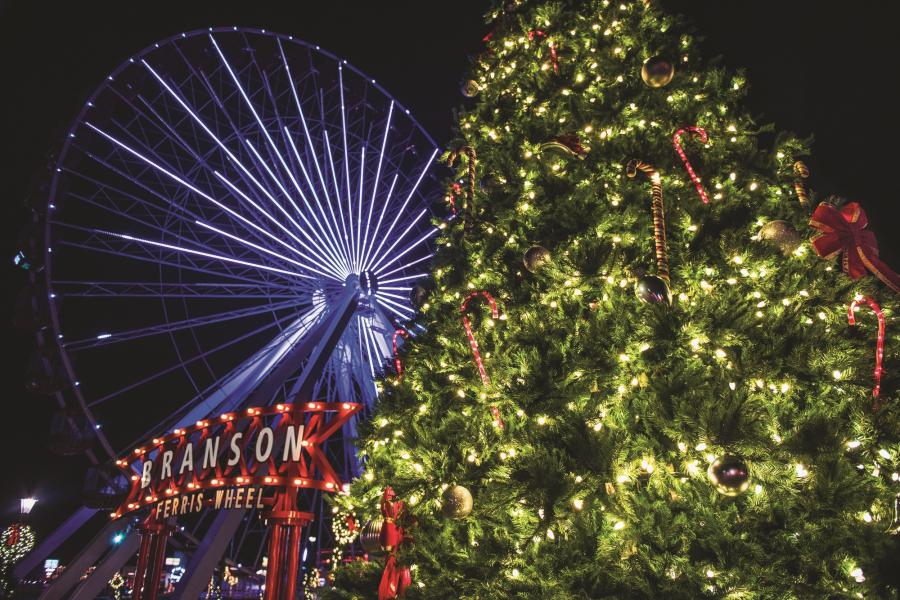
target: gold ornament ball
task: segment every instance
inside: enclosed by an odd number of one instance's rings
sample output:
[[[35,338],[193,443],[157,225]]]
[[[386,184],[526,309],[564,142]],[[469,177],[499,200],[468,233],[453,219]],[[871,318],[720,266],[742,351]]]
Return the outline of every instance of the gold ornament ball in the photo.
[[[738,457],[730,455],[725,455],[715,460],[709,467],[707,473],[710,480],[720,494],[731,497],[739,495],[746,491],[750,484],[750,476],[749,469],[746,463]]]
[[[760,239],[770,243],[781,250],[783,254],[789,255],[795,251],[801,244],[801,240],[800,236],[791,224],[786,221],[780,220],[775,220],[767,223],[760,229],[759,235]]]
[[[480,90],[480,86],[477,81],[473,80],[466,80],[461,87],[461,91],[463,95],[467,98],[473,98],[478,94]]]
[[[653,56],[645,61],[642,67],[641,74],[643,80],[646,85],[652,88],[661,88],[667,86],[672,80],[675,73],[675,67],[673,62],[661,56]]]
[[[533,246],[526,251],[523,262],[527,270],[532,273],[535,273],[541,269],[551,258],[551,254],[549,250],[541,246]]]
[[[645,303],[652,304],[661,304],[672,305],[672,300],[671,290],[668,283],[663,279],[654,275],[645,275],[638,280],[635,286],[635,293],[638,299]]]
[[[463,486],[456,485],[447,488],[442,495],[443,501],[442,511],[445,517],[455,519],[462,519],[467,517],[473,510],[473,498],[469,490]]]
[[[360,543],[365,551],[369,554],[379,554],[383,552],[380,542],[380,536],[383,525],[383,520],[372,520],[367,522],[361,531],[359,537]]]

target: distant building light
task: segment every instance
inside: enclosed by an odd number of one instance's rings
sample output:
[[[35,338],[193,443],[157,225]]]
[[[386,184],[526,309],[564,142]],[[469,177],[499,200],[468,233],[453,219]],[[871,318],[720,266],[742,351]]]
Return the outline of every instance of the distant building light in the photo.
[[[20,501],[20,513],[23,515],[29,515],[38,500],[35,498],[21,498]]]

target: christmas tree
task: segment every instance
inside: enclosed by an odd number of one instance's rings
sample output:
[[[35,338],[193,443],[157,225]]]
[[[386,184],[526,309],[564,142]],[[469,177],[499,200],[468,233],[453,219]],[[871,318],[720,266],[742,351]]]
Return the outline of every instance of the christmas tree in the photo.
[[[361,537],[388,547],[383,557],[338,568],[330,598],[368,598],[403,591],[406,568],[411,576],[409,598],[892,598],[898,593],[898,439],[896,276],[879,259],[860,206],[831,198],[821,205],[806,187],[808,143],[758,125],[740,108],[747,86],[743,76],[704,64],[689,28],[650,2],[561,1],[505,3],[490,15],[495,26],[462,91],[470,98],[458,113],[458,138],[445,157],[453,168],[432,281],[413,293],[421,303],[420,334],[408,336],[397,372],[385,381],[379,408],[358,442],[367,470],[335,508],[366,524]],[[860,309],[848,324],[851,303]]]

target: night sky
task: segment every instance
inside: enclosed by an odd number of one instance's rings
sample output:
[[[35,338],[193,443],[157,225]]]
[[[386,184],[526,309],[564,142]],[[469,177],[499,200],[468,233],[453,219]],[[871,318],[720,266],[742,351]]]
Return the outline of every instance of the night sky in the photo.
[[[375,78],[415,115],[440,144],[450,139],[451,109],[461,102],[459,84],[488,27],[482,21],[487,2],[442,3],[430,1],[352,2],[348,0],[226,3],[185,0],[178,2],[46,2],[0,0],[0,113],[2,202],[0,266],[3,282],[0,304],[3,343],[0,452],[7,462],[0,489],[0,527],[14,517],[20,496],[34,493],[40,500],[33,518],[39,532],[45,532],[79,502],[79,490],[87,460],[54,456],[48,449],[49,422],[54,409],[51,399],[29,395],[23,388],[25,365],[34,345],[30,335],[12,329],[11,320],[16,294],[27,279],[12,263],[20,231],[29,214],[23,203],[82,104],[107,74],[136,51],[173,34],[214,25],[242,25],[279,31],[324,47]],[[896,15],[884,13],[887,2],[861,1],[851,11],[845,3],[799,0],[783,1],[663,0],[664,7],[689,16],[704,39],[705,58],[720,56],[728,68],[746,68],[751,91],[748,107],[759,123],[774,123],[777,129],[815,137],[815,155],[807,162],[812,172],[811,185],[821,195],[837,194],[863,203],[879,239],[883,258],[900,271],[900,240],[894,220],[900,217],[900,200],[890,180],[900,157],[895,140],[900,133],[896,93],[900,55],[896,42]]]

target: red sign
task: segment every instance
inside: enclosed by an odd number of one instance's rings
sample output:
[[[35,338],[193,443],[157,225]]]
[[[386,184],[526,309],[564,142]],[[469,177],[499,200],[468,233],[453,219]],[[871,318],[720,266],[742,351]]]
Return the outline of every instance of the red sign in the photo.
[[[206,504],[221,508],[249,507],[263,504],[261,487],[310,488],[333,492],[339,491],[343,484],[321,449],[322,444],[362,408],[358,403],[309,402],[298,404],[281,404],[222,414],[218,418],[198,421],[194,426],[176,429],[171,434],[153,439],[149,445],[137,448],[115,463],[130,474],[131,486],[127,498],[111,516],[116,519],[127,513],[156,504],[160,518],[166,511],[171,516],[197,511]],[[225,502],[229,492],[240,496],[240,502]],[[201,494],[205,490],[217,490]]]

